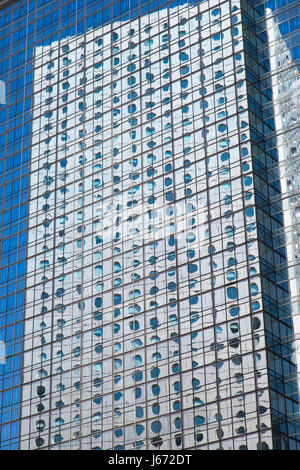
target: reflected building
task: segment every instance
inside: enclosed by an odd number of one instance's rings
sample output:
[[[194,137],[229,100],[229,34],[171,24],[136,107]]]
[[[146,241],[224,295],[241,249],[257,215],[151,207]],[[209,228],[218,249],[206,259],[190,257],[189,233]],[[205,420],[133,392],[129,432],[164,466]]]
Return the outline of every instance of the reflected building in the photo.
[[[299,262],[300,256],[300,133],[300,78],[299,71],[277,25],[269,12],[268,29],[270,45],[270,62],[272,74],[272,86],[277,139],[277,144],[281,176],[283,209],[284,213],[286,243],[289,269],[289,277],[291,296],[291,305],[297,340],[300,332],[300,266]]]
[[[1,448],[48,449],[180,450],[185,449],[299,449],[297,426],[292,419],[298,412],[298,393],[292,347],[285,339],[294,337],[289,305],[290,289],[286,274],[287,257],[283,235],[281,186],[268,179],[268,170],[278,165],[278,153],[268,134],[274,130],[263,106],[266,102],[273,106],[272,95],[257,87],[264,75],[258,54],[260,42],[266,41],[253,17],[264,23],[264,9],[256,3],[238,0],[127,2],[52,2],[16,2],[0,11],[2,16],[26,11],[27,31],[22,33],[22,19],[11,34],[26,34],[27,48],[19,38],[18,65],[10,64],[6,104],[2,101],[4,129],[5,181],[11,202],[16,197],[18,156],[21,150],[20,169],[25,172],[23,202],[13,201],[25,220],[15,242],[11,219],[2,227],[2,283],[18,293],[18,307],[7,305],[8,293],[1,294],[3,329],[18,326],[18,342],[12,331],[11,344],[18,344],[21,361],[17,383],[8,381],[15,354],[8,346],[2,390],[8,409],[16,409],[14,417],[2,422]],[[18,129],[28,131],[29,141],[19,149],[10,148],[17,141]],[[18,102],[25,103],[28,95],[29,107],[18,121]],[[13,266],[20,270],[20,287],[15,287]],[[282,277],[274,275],[280,264]],[[277,200],[275,214],[271,201]],[[10,399],[16,389],[14,406]],[[5,260],[16,252],[15,260]],[[6,84],[5,72],[0,78]]]

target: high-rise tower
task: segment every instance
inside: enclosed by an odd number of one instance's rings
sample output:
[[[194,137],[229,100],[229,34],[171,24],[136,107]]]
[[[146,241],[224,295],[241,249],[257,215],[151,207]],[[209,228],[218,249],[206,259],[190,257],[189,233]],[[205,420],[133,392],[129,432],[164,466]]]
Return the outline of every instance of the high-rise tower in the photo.
[[[298,400],[291,296],[281,193],[278,148],[269,43],[264,5],[256,0],[185,0],[167,1],[122,0],[117,2],[81,0],[66,1],[23,0],[3,4],[0,13],[0,126],[2,207],[0,313],[5,362],[2,366],[2,448],[37,449],[246,449],[299,448],[297,426]]]

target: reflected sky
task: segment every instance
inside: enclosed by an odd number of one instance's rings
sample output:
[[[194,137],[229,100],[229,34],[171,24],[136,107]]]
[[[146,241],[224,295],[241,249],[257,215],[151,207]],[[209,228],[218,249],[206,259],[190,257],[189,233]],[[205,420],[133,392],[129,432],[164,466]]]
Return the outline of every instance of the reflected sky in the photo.
[[[276,14],[275,19],[279,27],[279,29],[285,41],[288,48],[291,52],[292,57],[295,62],[299,62],[300,58],[300,6],[298,1],[292,0],[268,0],[266,3],[266,7]],[[300,72],[300,65],[298,65],[298,69]]]

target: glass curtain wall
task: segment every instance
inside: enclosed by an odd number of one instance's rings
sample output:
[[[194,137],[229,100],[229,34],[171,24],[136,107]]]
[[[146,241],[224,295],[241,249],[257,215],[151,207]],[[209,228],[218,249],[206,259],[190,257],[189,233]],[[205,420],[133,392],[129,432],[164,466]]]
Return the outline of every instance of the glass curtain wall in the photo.
[[[247,449],[298,448],[297,431],[291,418],[298,413],[298,396],[290,300],[291,292],[281,196],[280,174],[272,93],[271,56],[266,34],[266,12],[262,2],[234,0],[174,1],[62,1],[29,0],[10,3],[0,9],[0,123],[2,212],[0,309],[1,393],[1,448],[40,449]]]

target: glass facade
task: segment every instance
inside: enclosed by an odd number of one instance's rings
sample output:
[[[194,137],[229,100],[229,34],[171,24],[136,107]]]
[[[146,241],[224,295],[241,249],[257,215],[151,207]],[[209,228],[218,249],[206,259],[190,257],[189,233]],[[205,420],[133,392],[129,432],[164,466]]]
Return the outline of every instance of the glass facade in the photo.
[[[282,168],[292,155],[282,151],[281,136],[290,141],[295,112],[286,121],[283,106],[291,110],[291,96],[281,90],[286,74],[277,75],[276,58],[289,51],[289,73],[298,78],[299,46],[285,39],[274,14],[281,5],[242,0],[177,0],[73,1],[22,0],[2,3],[0,14],[0,125],[1,250],[0,307],[1,449],[70,449],[159,450],[204,449],[247,450],[299,448],[297,366],[295,348],[297,338],[295,300],[298,283],[293,250],[299,240],[290,242],[289,229],[298,213],[282,196],[290,190]],[[300,20],[285,13],[295,31]]]
[[[269,10],[267,22],[269,34],[270,64],[272,79],[275,125],[277,137],[277,146],[279,158],[282,188],[282,194],[287,252],[289,268],[289,278],[292,293],[291,306],[294,322],[296,340],[297,360],[299,364],[299,352],[298,337],[300,330],[299,324],[300,310],[300,301],[299,297],[300,285],[299,257],[300,253],[300,234],[299,229],[300,217],[300,190],[299,169],[300,135],[299,131],[300,115],[299,111],[300,107],[299,47],[291,47],[293,43],[300,44],[300,35],[294,32],[300,27],[300,10],[297,6],[287,11],[283,10],[280,15],[274,17]],[[283,22],[283,18],[292,17],[292,21]],[[291,22],[290,32],[288,26]]]

